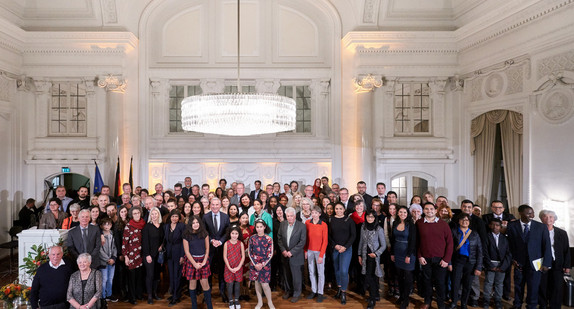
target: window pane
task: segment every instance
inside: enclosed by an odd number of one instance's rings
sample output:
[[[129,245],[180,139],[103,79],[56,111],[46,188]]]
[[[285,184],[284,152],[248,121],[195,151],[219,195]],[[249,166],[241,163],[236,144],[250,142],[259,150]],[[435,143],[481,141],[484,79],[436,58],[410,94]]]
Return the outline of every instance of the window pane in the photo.
[[[304,132],[308,133],[311,132],[311,122],[304,122],[303,125],[304,125],[303,129],[303,133]]]

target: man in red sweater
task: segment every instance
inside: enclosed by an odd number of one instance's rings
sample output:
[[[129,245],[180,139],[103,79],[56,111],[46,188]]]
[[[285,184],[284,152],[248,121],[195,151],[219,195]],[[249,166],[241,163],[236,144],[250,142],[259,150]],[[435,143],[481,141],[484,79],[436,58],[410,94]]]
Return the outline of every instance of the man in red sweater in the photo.
[[[439,309],[445,308],[445,283],[447,272],[447,267],[451,259],[453,248],[453,243],[451,231],[447,223],[436,216],[436,209],[434,204],[430,202],[425,202],[423,211],[426,217],[419,219],[416,223],[419,243],[418,244],[418,256],[419,262],[422,267],[422,284],[424,300],[424,304],[419,308],[424,309],[429,308],[432,300],[433,283],[437,293],[436,301]]]
[[[307,299],[311,299],[317,296],[317,302],[322,302],[325,298],[323,294],[323,290],[325,279],[324,273],[325,265],[324,259],[328,243],[328,225],[320,219],[321,211],[321,207],[315,206],[311,212],[312,219],[306,222],[307,236],[307,241],[304,248],[305,252],[305,257],[308,261],[309,274],[311,283],[312,293],[308,295]],[[317,271],[315,271],[315,263],[317,266]]]

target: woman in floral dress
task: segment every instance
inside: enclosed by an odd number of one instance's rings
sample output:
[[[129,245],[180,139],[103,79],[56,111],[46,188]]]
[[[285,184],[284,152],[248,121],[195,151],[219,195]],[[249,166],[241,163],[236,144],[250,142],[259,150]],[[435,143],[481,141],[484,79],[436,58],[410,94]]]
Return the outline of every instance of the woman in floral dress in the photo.
[[[250,269],[250,280],[254,281],[258,302],[254,309],[259,309],[263,306],[262,295],[262,289],[267,299],[269,308],[274,309],[271,292],[269,284],[271,276],[271,259],[273,255],[273,239],[267,235],[270,231],[270,229],[263,220],[259,219],[255,221],[255,228],[256,234],[250,237],[248,251],[251,262]]]

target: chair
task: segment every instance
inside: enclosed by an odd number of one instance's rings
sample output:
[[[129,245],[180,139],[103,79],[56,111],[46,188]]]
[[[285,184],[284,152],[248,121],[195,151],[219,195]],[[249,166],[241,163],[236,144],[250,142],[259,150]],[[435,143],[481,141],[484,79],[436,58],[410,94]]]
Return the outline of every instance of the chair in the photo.
[[[14,226],[9,230],[9,234],[11,238],[12,239],[8,242],[0,244],[0,249],[10,249],[10,251],[9,272],[4,275],[7,275],[12,274],[12,266],[14,254],[14,249],[18,249],[18,243],[17,234],[19,234],[24,229],[20,226]]]

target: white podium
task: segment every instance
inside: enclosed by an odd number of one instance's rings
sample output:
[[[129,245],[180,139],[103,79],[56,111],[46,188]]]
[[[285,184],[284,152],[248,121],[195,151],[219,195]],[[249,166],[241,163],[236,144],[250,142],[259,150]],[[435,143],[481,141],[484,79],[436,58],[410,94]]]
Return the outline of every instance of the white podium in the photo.
[[[19,243],[18,253],[18,265],[24,265],[23,259],[27,257],[30,250],[33,245],[41,245],[50,246],[58,243],[58,242],[61,237],[65,241],[67,237],[68,230],[42,229],[31,228],[33,229],[24,230],[17,235]],[[20,283],[29,286],[31,286],[33,278],[27,274],[19,267],[19,277]]]

